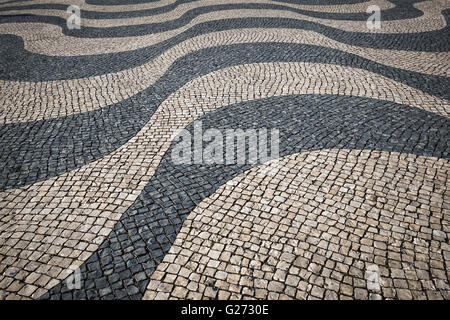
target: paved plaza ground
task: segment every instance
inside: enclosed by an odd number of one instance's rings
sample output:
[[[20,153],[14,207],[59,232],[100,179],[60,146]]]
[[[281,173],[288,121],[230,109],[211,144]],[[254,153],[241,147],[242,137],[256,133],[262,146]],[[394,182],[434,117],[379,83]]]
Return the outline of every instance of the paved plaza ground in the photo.
[[[122,0],[0,0],[0,299],[450,299],[450,118],[450,1],[444,0]]]

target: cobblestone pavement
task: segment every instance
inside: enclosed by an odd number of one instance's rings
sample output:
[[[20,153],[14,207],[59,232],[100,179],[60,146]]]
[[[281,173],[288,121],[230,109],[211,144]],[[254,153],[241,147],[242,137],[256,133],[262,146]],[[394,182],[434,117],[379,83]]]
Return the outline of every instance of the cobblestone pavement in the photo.
[[[422,1],[414,0],[158,0],[60,0],[0,1],[0,200],[0,299],[450,299],[450,153],[450,2],[443,0]],[[228,159],[228,147],[211,150],[212,138],[225,137],[233,130],[249,134]],[[69,29],[67,7],[80,6],[80,28]],[[177,159],[181,141],[195,144],[181,163]],[[381,28],[371,29],[371,18],[373,5],[380,9]],[[196,144],[198,131],[211,134],[200,147]],[[261,145],[265,145],[272,157],[261,159]],[[252,131],[259,140],[252,145]],[[256,146],[259,158],[252,159]]]

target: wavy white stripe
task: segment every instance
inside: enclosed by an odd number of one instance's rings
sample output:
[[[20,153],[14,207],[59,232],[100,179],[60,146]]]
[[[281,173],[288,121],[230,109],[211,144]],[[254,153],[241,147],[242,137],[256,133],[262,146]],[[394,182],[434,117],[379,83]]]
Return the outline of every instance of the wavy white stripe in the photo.
[[[161,7],[169,5],[177,1],[175,0],[163,0],[146,3],[130,5],[94,5],[86,3],[84,0],[33,0],[32,2],[30,1],[10,3],[6,3],[0,4],[0,7],[23,6],[34,4],[66,4],[67,6],[74,5],[78,6],[83,9],[86,10],[102,12],[122,12],[140,10],[152,9]]]
[[[316,32],[291,29],[237,29],[203,35],[186,40],[170,49],[154,59],[140,66],[115,73],[92,77],[78,79],[44,82],[15,82],[0,80],[0,90],[2,94],[0,98],[0,123],[11,123],[25,121],[32,121],[60,117],[95,110],[121,101],[134,95],[156,82],[177,59],[189,53],[202,49],[217,46],[244,43],[265,42],[295,43],[316,45],[339,50],[357,55],[382,64],[411,71],[446,76],[450,76],[450,52],[436,53],[370,49],[347,45],[328,38]],[[415,96],[422,96],[440,106],[445,105],[442,99],[432,98],[428,95],[415,90]]]
[[[157,8],[175,3],[177,0],[160,0],[162,1],[131,5],[93,5],[87,4],[82,0],[55,0],[51,1],[47,0],[36,0],[32,2],[21,2],[5,4],[0,4],[0,7],[13,6],[24,6],[32,4],[49,4],[49,3],[73,5],[79,6],[83,10],[102,12],[122,12],[144,10]],[[366,2],[351,4],[342,4],[316,5],[295,4],[279,1],[271,1],[271,3],[283,5],[309,11],[336,13],[352,13],[365,12],[368,6],[373,5],[377,5],[383,10],[389,9],[395,7],[395,5],[386,0],[371,0]],[[1,12],[1,14],[20,14],[26,12],[37,14],[53,15],[57,15],[56,10],[29,9],[21,10],[13,10]],[[193,4],[204,1],[202,0],[190,2]],[[244,3],[249,3],[246,1],[240,1]]]
[[[35,53],[56,56],[64,56],[87,55],[132,50],[152,45],[173,37],[200,23],[225,19],[240,18],[274,18],[288,18],[316,22],[331,27],[350,32],[373,33],[412,33],[439,30],[446,27],[446,20],[440,12],[444,9],[450,7],[450,3],[442,3],[438,6],[432,6],[428,3],[417,3],[416,7],[429,8],[422,17],[410,19],[382,22],[382,29],[372,31],[368,29],[365,21],[345,21],[320,19],[281,10],[253,10],[249,9],[229,10],[206,13],[198,16],[185,25],[177,29],[143,36],[116,38],[78,38],[64,35],[60,27],[43,23],[10,23],[2,24],[1,34],[12,34],[22,37],[25,49]]]
[[[332,258],[346,247],[358,248],[362,239],[381,241],[387,238],[386,251],[398,252],[405,234],[394,229],[399,223],[408,230],[408,243],[417,247],[423,254],[415,261],[427,259],[442,260],[441,246],[424,246],[430,236],[419,231],[416,224],[418,220],[435,230],[440,223],[428,223],[445,213],[444,204],[450,170],[450,163],[446,160],[394,152],[363,150],[328,149],[289,155],[251,169],[227,182],[206,198],[189,214],[169,251],[151,276],[144,299],[161,299],[174,298],[173,293],[185,290],[187,281],[180,281],[169,271],[183,269],[184,274],[189,274],[189,279],[199,279],[189,285],[189,299],[202,297],[208,281],[216,279],[214,285],[223,299],[233,293],[230,299],[241,299],[239,293],[247,286],[246,296],[266,299],[268,282],[274,280],[287,285],[286,291],[279,293],[302,299],[306,299],[309,293],[307,285],[299,286],[287,281],[278,271],[287,270],[298,255],[309,262],[301,269],[303,282],[313,282],[315,278],[308,277],[313,252],[333,259],[338,264],[337,269],[347,270],[341,260]],[[427,199],[433,198],[435,208],[430,215],[423,214],[418,207],[398,212],[387,210],[376,209],[373,199],[374,194],[383,199],[388,199],[391,208],[412,201],[426,207],[430,204],[422,198],[425,193]],[[376,262],[375,255],[353,255],[354,260],[370,265]],[[237,274],[244,279],[256,279],[237,283],[229,279]],[[323,273],[324,283],[337,282],[327,273]],[[357,227],[363,233],[355,233],[353,237],[346,237]],[[243,256],[251,260],[251,268],[241,260]],[[432,285],[422,282],[427,290],[436,290]],[[418,267],[410,261],[408,270],[413,271]],[[214,276],[219,270],[225,275],[219,279]],[[435,277],[432,264],[427,271]],[[348,192],[335,192],[342,188],[349,188]],[[328,286],[339,292],[339,285]],[[449,222],[448,216],[444,216],[444,225]],[[170,283],[164,279],[169,273]],[[280,202],[275,195],[285,200]],[[411,186],[402,191],[404,185]],[[213,256],[219,251],[220,257]],[[374,218],[374,212],[380,219]],[[307,243],[306,250],[302,243]]]
[[[295,94],[334,94],[360,96],[408,104],[426,110],[435,108],[434,101],[429,101],[421,94],[417,95],[414,90],[396,82],[363,70],[325,64],[303,63],[263,63],[236,66],[220,70],[190,81],[164,101],[145,126],[132,139],[112,153],[83,167],[50,179],[17,189],[8,190],[0,193],[0,241],[4,243],[0,250],[5,257],[3,264],[7,265],[0,279],[26,261],[36,263],[36,272],[43,271],[55,280],[36,292],[37,297],[68,275],[63,271],[71,265],[79,265],[95,251],[113,227],[115,222],[136,199],[153,175],[177,131],[207,113],[230,104],[268,97]],[[48,260],[39,261],[40,255],[19,256],[15,245],[21,245],[21,250],[36,251],[35,243],[23,241],[18,244],[15,240],[22,230],[34,235],[41,234],[45,254],[49,249],[55,263],[49,272]],[[104,223],[99,225],[96,219],[103,219]],[[78,232],[64,232],[68,228]],[[221,91],[230,93],[222,96]],[[36,229],[30,229],[31,223]]]

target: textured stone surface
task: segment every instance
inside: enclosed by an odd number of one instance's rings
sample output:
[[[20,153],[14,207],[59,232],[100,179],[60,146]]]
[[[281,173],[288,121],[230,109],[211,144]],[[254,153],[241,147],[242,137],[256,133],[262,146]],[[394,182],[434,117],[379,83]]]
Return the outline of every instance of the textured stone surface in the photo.
[[[38,0],[0,3],[0,162],[0,299],[371,299],[449,299],[449,150],[449,19],[448,1],[358,0],[252,1],[130,0],[117,6],[103,1]],[[279,130],[279,158],[268,162],[176,164],[172,157],[180,128],[193,135],[199,120],[204,131],[212,128],[224,136],[229,129]],[[66,28],[67,5],[77,4],[82,8],[81,30],[70,30]],[[368,5],[380,5],[383,28],[372,31],[366,27]],[[248,159],[252,146],[247,144],[240,150]]]
[[[184,223],[173,245],[150,279],[144,298],[153,299],[168,282],[175,285],[174,290],[181,286],[184,275],[179,272],[169,279],[166,275],[178,265],[190,270],[187,274],[196,282],[187,289],[205,298],[218,298],[218,292],[227,292],[243,298],[275,298],[284,295],[291,299],[302,298],[336,299],[341,298],[368,299],[369,295],[373,298],[413,299],[431,289],[437,297],[448,299],[449,289],[445,267],[448,261],[445,257],[446,241],[434,241],[426,229],[438,231],[448,228],[448,219],[439,220],[449,212],[439,205],[432,210],[433,205],[424,198],[425,194],[444,205],[449,166],[447,161],[388,152],[329,149],[291,155],[281,159],[270,175],[265,174],[264,166],[254,168],[227,182],[196,206]],[[378,265],[381,273],[381,290],[368,289],[364,272],[371,265]],[[210,297],[206,292],[209,283],[214,283],[215,295]],[[216,257],[214,248],[219,248],[222,253]],[[402,189],[413,184],[418,188]],[[172,262],[171,256],[179,257]]]

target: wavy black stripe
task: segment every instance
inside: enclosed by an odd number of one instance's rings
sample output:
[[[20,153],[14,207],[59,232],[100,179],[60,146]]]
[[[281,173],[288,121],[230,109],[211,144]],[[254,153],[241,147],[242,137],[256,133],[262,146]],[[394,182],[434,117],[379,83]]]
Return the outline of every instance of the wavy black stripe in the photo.
[[[151,16],[172,11],[182,4],[194,2],[199,0],[178,0],[175,2],[165,6],[155,8],[121,12],[106,12],[86,10],[80,9],[80,15],[82,18],[93,19],[109,19],[130,18]],[[417,0],[406,2],[399,0],[391,0],[396,6],[385,10],[381,10],[381,15],[384,21],[398,20],[416,18],[422,16],[423,12],[413,7],[413,3],[421,2],[423,0]],[[365,21],[370,15],[364,12],[356,13],[324,12],[306,10],[287,7],[274,3],[274,5],[267,8],[282,9],[299,13],[305,15],[318,18],[337,20],[342,20]],[[15,10],[25,10],[42,9],[67,11],[68,4],[32,4],[25,6],[15,6],[0,8],[0,12]]]
[[[308,5],[325,5],[329,4],[329,0],[303,0],[299,1],[293,0],[282,0],[276,2],[286,2],[303,4]],[[122,5],[124,4],[122,0],[86,0],[86,3],[94,5]],[[333,4],[351,4],[367,2],[369,0],[333,0]],[[127,4],[140,4],[144,3],[155,2],[159,0],[127,0]]]
[[[229,106],[210,113],[202,118],[203,130],[217,128],[225,135],[226,128],[241,129],[276,128],[280,130],[280,156],[315,150],[336,148],[382,150],[449,159],[450,146],[449,119],[429,112],[389,102],[363,98],[326,95],[305,95],[276,97]],[[145,291],[150,276],[169,249],[186,217],[202,199],[212,194],[222,185],[239,174],[253,167],[253,165],[175,165],[170,158],[172,145],[162,160],[155,174],[132,206],[128,209],[100,247],[80,268],[83,284],[81,290],[69,290],[63,281],[42,298],[61,299],[118,299],[125,298],[140,299]],[[193,134],[193,124],[186,128]]]

